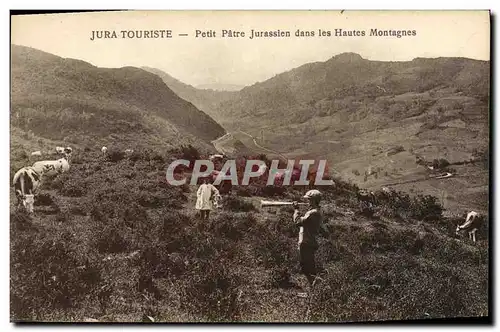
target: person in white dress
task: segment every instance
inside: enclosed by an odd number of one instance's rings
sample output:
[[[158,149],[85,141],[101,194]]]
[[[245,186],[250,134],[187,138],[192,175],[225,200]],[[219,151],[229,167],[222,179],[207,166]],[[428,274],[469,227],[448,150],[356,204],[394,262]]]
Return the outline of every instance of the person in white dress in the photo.
[[[217,202],[220,196],[219,192],[216,187],[211,184],[208,178],[204,178],[202,183],[198,189],[197,194],[197,199],[195,208],[200,211],[201,220],[208,220],[210,212],[214,207],[217,207]]]

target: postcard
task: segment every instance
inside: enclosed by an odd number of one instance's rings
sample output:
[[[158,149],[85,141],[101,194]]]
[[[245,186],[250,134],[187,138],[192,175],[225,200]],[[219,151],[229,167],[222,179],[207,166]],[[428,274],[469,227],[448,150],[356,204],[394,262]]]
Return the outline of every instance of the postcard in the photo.
[[[11,14],[10,193],[10,322],[134,323],[272,323],[423,322],[441,319],[491,323],[489,303],[490,83],[490,12],[486,11],[112,11]]]

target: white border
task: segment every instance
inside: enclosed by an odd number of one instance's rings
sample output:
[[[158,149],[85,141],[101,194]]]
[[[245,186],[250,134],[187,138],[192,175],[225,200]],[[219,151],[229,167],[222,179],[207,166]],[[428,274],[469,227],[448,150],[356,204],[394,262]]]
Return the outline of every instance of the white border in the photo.
[[[2,108],[0,125],[1,145],[2,155],[7,157],[1,165],[0,190],[1,195],[0,200],[2,217],[1,248],[1,289],[0,331],[9,331],[15,328],[9,321],[9,206],[8,202],[9,196],[10,180],[7,176],[9,168],[9,150],[9,97],[10,88],[9,83],[9,34],[9,9],[79,9],[165,9],[178,10],[187,9],[323,9],[365,9],[369,10],[382,9],[404,9],[408,10],[417,9],[491,9],[494,15],[499,13],[497,0],[452,1],[422,0],[412,3],[401,1],[360,1],[353,0],[338,2],[314,0],[302,1],[291,0],[280,3],[264,0],[256,0],[237,3],[233,1],[202,1],[184,0],[159,6],[160,1],[146,0],[137,1],[123,0],[116,2],[97,0],[75,1],[61,1],[47,0],[42,2],[36,1],[18,1],[8,0],[2,2],[2,26],[5,30],[1,37],[1,44],[6,49],[1,54],[3,63],[6,69],[2,82]],[[67,331],[74,329],[87,330],[122,329],[122,326],[105,327],[77,326],[50,326],[46,328]],[[458,327],[430,326],[422,325],[427,330],[455,329]],[[128,329],[145,331],[157,327],[149,326],[141,327],[135,326],[123,326]],[[216,330],[221,326],[187,326],[191,328]],[[498,238],[499,227],[495,226],[493,239]],[[24,326],[23,330],[39,329],[44,327]],[[401,326],[377,326],[384,329],[401,328]],[[180,329],[186,326],[164,326],[169,329]],[[354,328],[364,330],[372,328],[359,326],[350,326]],[[349,329],[349,326],[334,326],[335,329]],[[495,84],[493,93],[498,97],[498,86]],[[498,36],[495,28],[494,43],[498,42]],[[498,305],[495,305],[496,310],[493,315],[498,317]],[[245,326],[245,329],[263,328],[258,326],[254,327]],[[300,329],[311,329],[311,327],[296,326]],[[491,79],[497,79],[496,69]],[[495,53],[495,58],[490,60],[496,62],[498,57]],[[498,143],[496,131],[493,138]],[[499,149],[496,145],[494,153],[496,155]],[[492,276],[496,276],[495,271],[490,271]],[[493,203],[497,206],[498,196]],[[494,121],[498,123],[495,111]],[[266,328],[273,328],[279,326],[273,325]],[[281,326],[281,328],[288,328],[293,326]],[[496,180],[493,188],[497,188]],[[491,259],[497,258],[495,253]],[[465,329],[474,329],[469,327]]]

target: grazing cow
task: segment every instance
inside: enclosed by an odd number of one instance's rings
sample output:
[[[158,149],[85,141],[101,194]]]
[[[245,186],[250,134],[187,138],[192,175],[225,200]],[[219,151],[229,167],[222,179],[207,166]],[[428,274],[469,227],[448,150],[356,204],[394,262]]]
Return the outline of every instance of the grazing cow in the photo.
[[[373,191],[369,191],[364,189],[362,189],[357,192],[357,197],[360,202],[366,202],[372,205],[375,204],[375,194]]]
[[[215,155],[210,155],[209,158],[210,161],[212,161],[216,159],[224,159],[225,157],[224,155],[220,154],[213,154]]]
[[[456,233],[457,236],[459,236],[460,232],[464,231],[468,232],[469,238],[473,240],[473,242],[476,242],[476,237],[475,235],[477,231],[481,225],[483,221],[483,220],[482,216],[478,213],[474,211],[471,211],[467,214],[465,223],[461,225],[457,224]]]
[[[101,150],[103,154],[106,154],[108,149],[107,148],[106,146],[103,146]]]
[[[363,189],[362,189],[357,192],[357,198],[359,202],[360,208],[360,209],[364,214],[372,216],[375,212],[373,208],[376,202],[376,200],[374,192]]]
[[[57,160],[51,160],[41,161],[35,162],[32,166],[35,171],[39,174],[43,175],[48,172],[53,171],[57,171],[55,172],[60,173],[66,172],[68,171],[70,167],[68,159],[68,156],[63,157],[65,158],[61,158]]]
[[[23,167],[14,175],[13,182],[14,187],[17,200],[17,208],[22,204],[28,213],[33,213],[34,207],[34,197],[40,185],[41,176],[31,167]]]
[[[65,148],[63,147],[57,146],[56,148],[56,152],[59,154],[63,154],[65,152]]]
[[[42,155],[41,151],[35,151],[31,153],[31,156],[42,156]]]
[[[125,152],[127,154],[131,154],[135,151],[132,149],[126,149]]]

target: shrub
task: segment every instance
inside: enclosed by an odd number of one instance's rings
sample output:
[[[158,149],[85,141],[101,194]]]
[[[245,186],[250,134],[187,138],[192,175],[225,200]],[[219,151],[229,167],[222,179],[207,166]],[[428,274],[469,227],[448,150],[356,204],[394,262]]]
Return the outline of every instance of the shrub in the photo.
[[[271,186],[263,185],[254,185],[250,187],[254,188],[252,190],[256,196],[271,197],[279,196],[277,197],[282,197],[287,194],[285,193],[287,192],[286,187],[278,185],[269,185]]]
[[[298,251],[296,242],[291,240],[284,235],[276,232],[269,232],[265,235],[261,234],[254,236],[254,243],[255,253],[259,261],[267,268],[285,265],[289,266],[295,264],[297,260]]]
[[[429,195],[424,196],[420,195],[413,199],[411,207],[411,217],[422,220],[437,220],[442,217],[443,208],[436,197]]]
[[[47,193],[41,193],[37,195],[36,200],[36,205],[41,206],[48,206],[55,205],[55,202],[52,195]]]
[[[11,232],[16,231],[21,231],[32,230],[36,229],[34,225],[33,224],[33,220],[31,215],[27,213],[25,209],[18,209],[20,210],[16,210],[10,214],[10,220]]]
[[[240,319],[241,309],[241,305],[239,301],[239,293],[238,288],[241,282],[241,279],[232,268],[231,262],[216,258],[212,260],[198,260],[184,278],[184,284],[181,290],[183,302],[180,307],[197,315],[200,315],[210,321],[233,321]]]
[[[72,179],[68,179],[67,181],[63,182],[62,186],[59,190],[59,193],[64,196],[75,197],[81,197],[85,195],[87,190],[85,182]]]
[[[436,169],[443,169],[450,165],[450,163],[445,159],[441,158],[439,159],[434,159],[432,164],[435,170]]]
[[[68,212],[58,212],[56,216],[56,222],[61,223],[67,223],[70,218],[70,216]]]
[[[182,159],[189,160],[190,162],[191,169],[194,164],[194,161],[198,160],[202,157],[200,157],[200,152],[194,147],[190,144],[188,145],[183,145],[180,147],[171,151],[178,159]]]
[[[234,215],[230,215],[225,213],[223,214],[218,214],[215,219],[212,223],[213,225],[212,229],[214,233],[225,238],[233,241],[237,241],[243,238],[245,230],[238,226],[236,222],[233,218],[235,218]]]
[[[291,288],[295,285],[291,282],[290,277],[291,279],[291,273],[289,268],[284,266],[280,266],[272,269],[271,272],[269,279],[269,283],[271,287],[276,288]]]
[[[231,196],[226,196],[224,199],[224,208],[226,208],[234,212],[248,212],[254,210],[255,210],[255,208],[251,202],[248,202],[243,199],[238,197],[239,196],[229,195]]]
[[[154,278],[176,277],[184,274],[187,268],[184,257],[180,254],[175,252],[171,252],[168,247],[168,244],[164,242],[154,242],[156,243],[151,243],[145,246],[142,251],[138,261],[143,275],[147,275]]]
[[[118,162],[124,159],[126,155],[125,154],[123,151],[115,150],[111,150],[110,152],[109,150],[106,156],[106,159],[111,162]]]
[[[236,189],[236,195],[240,197],[250,197],[252,196],[252,192],[248,186],[238,186]]]
[[[467,312],[471,315],[479,315],[482,310],[480,306],[472,305],[465,294],[470,294],[479,283],[462,274],[457,273],[456,267],[428,264],[424,270],[420,262],[408,257],[363,256],[331,265],[322,281],[314,289],[313,294],[315,301],[311,301],[311,319],[317,321],[360,321],[396,319],[409,319],[424,318],[426,313],[429,318],[455,317],[462,316]]]
[[[102,229],[97,232],[95,240],[95,246],[99,252],[104,253],[117,253],[129,251],[133,249],[129,241],[125,239],[123,233],[126,231],[123,226],[123,223],[115,222],[104,226]]]

